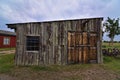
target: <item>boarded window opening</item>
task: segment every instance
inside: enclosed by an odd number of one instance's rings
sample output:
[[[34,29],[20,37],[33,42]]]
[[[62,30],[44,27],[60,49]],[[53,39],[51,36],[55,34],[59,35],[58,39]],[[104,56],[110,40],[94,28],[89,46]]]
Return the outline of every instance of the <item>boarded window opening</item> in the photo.
[[[27,51],[38,51],[39,49],[39,37],[37,36],[27,36],[26,43],[26,47]]]

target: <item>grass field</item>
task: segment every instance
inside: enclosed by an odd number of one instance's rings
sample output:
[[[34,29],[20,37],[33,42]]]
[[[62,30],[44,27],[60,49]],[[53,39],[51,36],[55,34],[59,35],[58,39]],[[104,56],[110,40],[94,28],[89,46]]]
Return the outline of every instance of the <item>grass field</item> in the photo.
[[[15,48],[0,48],[0,51],[6,51],[11,50],[15,50]]]
[[[104,56],[104,64],[81,64],[69,65],[65,65],[59,66],[61,65],[42,66],[15,66],[14,63],[14,54],[8,54],[4,55],[0,55],[0,79],[2,75],[3,79],[8,80],[34,80],[32,79],[37,80],[89,80],[87,79],[92,80],[120,80],[120,58],[117,58]],[[5,78],[9,78],[10,79],[5,79]]]
[[[102,48],[116,48],[120,49],[120,43],[114,43],[113,46],[109,46],[109,43],[104,43],[103,41],[102,46]]]
[[[14,54],[8,54],[6,55],[0,55],[0,71],[1,73],[6,72],[12,71],[11,70],[14,66],[14,59],[13,61],[14,57]]]

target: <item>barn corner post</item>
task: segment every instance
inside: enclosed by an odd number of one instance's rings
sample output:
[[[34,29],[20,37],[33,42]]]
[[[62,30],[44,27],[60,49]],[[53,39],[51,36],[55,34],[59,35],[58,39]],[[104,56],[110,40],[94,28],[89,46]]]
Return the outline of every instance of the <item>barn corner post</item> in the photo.
[[[101,45],[100,49],[101,48],[100,50],[101,54],[101,63],[103,63],[103,59],[102,46],[102,41],[103,37],[102,34],[103,26],[102,28],[103,24],[102,26],[103,17],[100,21],[100,27],[101,25],[100,30],[100,38],[101,42],[100,40],[101,44],[100,47]]]
[[[99,41],[97,43],[97,48],[98,56],[97,54],[98,60],[99,65],[100,64],[103,63],[103,59],[102,48],[102,23],[103,19],[102,17],[99,21],[98,25],[99,27],[99,34],[98,32],[99,36]]]

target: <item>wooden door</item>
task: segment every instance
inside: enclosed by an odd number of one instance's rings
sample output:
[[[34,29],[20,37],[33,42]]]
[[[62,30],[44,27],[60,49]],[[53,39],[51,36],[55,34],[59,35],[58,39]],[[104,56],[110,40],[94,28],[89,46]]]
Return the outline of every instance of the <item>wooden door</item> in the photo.
[[[89,57],[89,53],[88,55],[89,49],[89,44],[88,46],[89,41],[88,38],[88,33],[86,32],[68,32],[68,63],[88,63]]]
[[[90,57],[90,63],[96,63],[97,61],[97,33],[90,33],[90,40],[89,38],[90,42],[90,53],[89,51],[90,55],[89,54]]]

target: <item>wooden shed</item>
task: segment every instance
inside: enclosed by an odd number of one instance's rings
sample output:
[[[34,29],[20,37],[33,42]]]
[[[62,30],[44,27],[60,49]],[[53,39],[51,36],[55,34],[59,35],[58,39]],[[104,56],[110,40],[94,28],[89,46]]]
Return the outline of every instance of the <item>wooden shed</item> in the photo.
[[[58,64],[62,65],[66,64],[85,63],[102,63],[101,43],[102,39],[101,23],[103,19],[103,18],[100,17],[101,18],[89,18],[83,19],[67,20],[53,21],[37,22],[19,23],[11,24],[7,24],[8,26],[8,28],[15,29],[17,36],[17,40],[16,44],[17,44],[16,50],[15,61],[16,65],[47,65]]]

